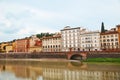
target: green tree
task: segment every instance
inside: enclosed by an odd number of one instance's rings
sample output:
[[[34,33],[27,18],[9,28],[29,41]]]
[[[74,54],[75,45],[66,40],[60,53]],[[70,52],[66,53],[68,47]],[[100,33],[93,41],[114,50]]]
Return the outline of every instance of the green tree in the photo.
[[[101,28],[101,32],[105,32],[104,23],[102,21]]]
[[[55,34],[51,33],[39,33],[41,34],[37,34],[35,35],[39,38],[42,38],[43,36],[48,37],[49,36],[53,36]]]

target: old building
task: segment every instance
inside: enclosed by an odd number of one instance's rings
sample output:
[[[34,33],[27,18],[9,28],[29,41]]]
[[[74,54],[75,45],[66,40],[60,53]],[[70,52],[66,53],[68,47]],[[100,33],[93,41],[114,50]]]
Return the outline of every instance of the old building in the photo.
[[[29,52],[41,52],[42,50],[42,40],[40,40],[40,39],[35,36],[37,35],[34,35],[30,37],[29,40],[29,44],[30,42],[29,47]]]
[[[60,52],[61,50],[61,35],[62,34],[58,33],[52,36],[44,37],[43,36],[42,42],[42,44],[43,50],[41,51],[46,52]]]
[[[6,45],[6,53],[13,52],[13,47],[12,43],[8,43],[10,44]]]
[[[62,51],[69,51],[71,49],[74,51],[80,51],[80,34],[86,30],[81,28],[82,27],[71,28],[70,26],[66,26],[65,28],[61,30],[62,42],[61,46],[62,44]]]
[[[83,51],[100,51],[100,32],[98,31],[91,31],[83,33],[80,35],[80,46],[81,44],[80,50]]]
[[[8,44],[8,42],[2,42],[0,45],[0,52],[6,52],[6,47]]]
[[[1,46],[1,42],[0,45],[0,53],[2,51]]]
[[[16,40],[13,40],[12,44],[13,50],[13,52],[16,52]]]
[[[15,50],[13,51],[18,52],[28,52],[29,46],[29,38],[22,38],[24,39],[19,39],[15,41]]]
[[[2,53],[6,53],[13,52],[13,50],[12,41],[10,42],[4,42],[0,43],[0,52]]]
[[[115,51],[120,50],[120,25],[115,26],[117,27],[110,29],[112,30],[104,30],[100,29],[102,30],[100,36],[101,41],[100,39],[101,42],[101,49],[104,50],[111,51],[109,50],[113,51],[111,50],[117,50]],[[104,24],[103,25],[104,27]]]

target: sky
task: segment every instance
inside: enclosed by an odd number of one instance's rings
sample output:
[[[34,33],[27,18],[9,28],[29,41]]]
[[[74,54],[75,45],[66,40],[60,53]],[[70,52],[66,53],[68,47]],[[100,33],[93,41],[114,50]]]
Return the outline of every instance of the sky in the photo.
[[[101,23],[104,22],[106,30],[114,27],[119,24],[120,24],[120,0],[0,0],[0,42],[12,41],[12,40],[26,37],[43,32],[48,32],[53,33],[58,32],[66,26],[77,27],[81,27],[91,31],[100,30],[101,26]]]

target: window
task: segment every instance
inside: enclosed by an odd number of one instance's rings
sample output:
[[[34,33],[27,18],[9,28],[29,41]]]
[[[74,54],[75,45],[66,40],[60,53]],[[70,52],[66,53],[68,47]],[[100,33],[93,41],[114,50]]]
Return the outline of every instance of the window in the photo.
[[[96,47],[97,47],[96,43],[95,46]]]
[[[116,41],[118,41],[117,37],[115,40]]]
[[[107,39],[108,42],[111,40]]]
[[[114,45],[113,42],[112,45]]]
[[[103,40],[103,42],[106,42],[106,40]]]
[[[104,43],[104,46],[106,46],[106,43]]]
[[[115,45],[118,45],[118,42],[116,42]]]
[[[113,37],[113,35],[110,36]]]
[[[112,38],[111,41],[114,41]]]
[[[117,37],[117,34],[114,36]]]

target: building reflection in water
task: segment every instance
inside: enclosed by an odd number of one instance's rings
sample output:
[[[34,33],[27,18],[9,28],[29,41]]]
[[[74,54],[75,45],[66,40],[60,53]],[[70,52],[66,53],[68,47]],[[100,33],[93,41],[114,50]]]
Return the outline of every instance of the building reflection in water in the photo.
[[[5,72],[9,72],[13,73],[16,77],[16,78],[21,78],[21,80],[120,80],[120,68],[119,70],[120,65],[108,65],[98,64],[100,65],[92,64],[88,64],[77,62],[62,62],[52,61],[54,62],[46,61],[37,61],[29,62],[31,61],[24,62],[26,61],[22,62],[9,61],[6,63],[2,62],[1,64],[0,62],[0,80],[2,75],[2,73]],[[17,80],[19,79],[15,79]]]

